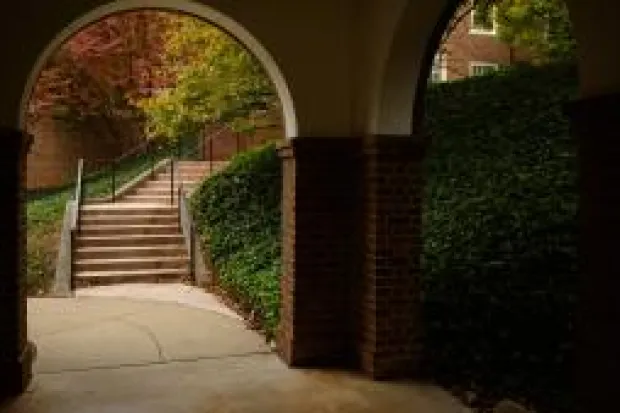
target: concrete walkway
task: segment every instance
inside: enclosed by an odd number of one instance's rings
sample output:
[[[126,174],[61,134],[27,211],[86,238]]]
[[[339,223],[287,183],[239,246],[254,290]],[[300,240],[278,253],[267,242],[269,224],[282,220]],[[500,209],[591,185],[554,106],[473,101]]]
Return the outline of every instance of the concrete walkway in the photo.
[[[0,411],[10,413],[134,413],[149,412],[251,413],[404,412],[460,413],[468,411],[449,395],[438,388],[408,383],[376,383],[352,374],[288,369],[272,352],[262,337],[246,329],[239,318],[227,312],[215,298],[203,293],[201,298],[182,286],[155,287],[141,286],[136,288],[142,295],[140,299],[111,297],[122,294],[122,290],[98,289],[78,292],[78,297],[71,299],[31,299],[28,310],[30,337],[36,344],[38,351],[33,384],[27,393],[10,405],[0,406]],[[167,302],[155,301],[151,293],[157,291],[167,298]]]

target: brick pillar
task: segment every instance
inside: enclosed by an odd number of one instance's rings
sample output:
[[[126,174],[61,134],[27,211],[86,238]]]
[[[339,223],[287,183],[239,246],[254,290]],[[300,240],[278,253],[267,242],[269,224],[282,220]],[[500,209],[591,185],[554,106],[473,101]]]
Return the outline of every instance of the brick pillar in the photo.
[[[580,300],[581,304],[577,324],[577,367],[576,372],[578,396],[583,412],[595,412],[608,411],[617,407],[620,369],[620,261],[618,254],[620,225],[620,93],[577,101],[568,106],[568,113],[572,121],[574,136],[578,141],[580,164],[580,205],[579,216],[581,227],[580,239],[582,271],[581,293]]]
[[[410,136],[378,136],[367,139],[364,146],[364,268],[358,294],[358,354],[364,371],[377,379],[388,379],[412,376],[417,370],[419,360],[421,335],[420,291],[421,217],[421,197],[423,186],[421,163],[424,153],[424,144]]]
[[[343,365],[348,363],[354,354],[353,331],[351,315],[351,282],[359,273],[357,250],[358,212],[359,155],[362,139],[346,138],[299,138],[286,143],[279,151],[283,164],[283,259],[281,319],[278,335],[278,346],[281,357],[291,366]]]
[[[32,347],[27,341],[26,314],[26,293],[24,287],[26,250],[25,245],[25,219],[22,188],[25,184],[26,155],[31,141],[19,131],[9,129],[0,129],[0,137],[3,147],[0,163],[2,170],[0,174],[0,194],[3,216],[0,222],[0,235],[1,239],[0,260],[2,267],[0,274],[0,377],[0,400],[15,396],[25,390],[31,378]]]

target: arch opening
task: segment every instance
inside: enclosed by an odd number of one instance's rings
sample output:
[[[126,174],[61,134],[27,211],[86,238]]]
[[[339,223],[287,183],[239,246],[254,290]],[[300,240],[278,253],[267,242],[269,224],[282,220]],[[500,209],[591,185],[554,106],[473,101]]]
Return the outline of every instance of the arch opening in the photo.
[[[421,1],[409,1],[406,9],[401,16],[400,22],[394,32],[394,36],[392,42],[392,48],[390,52],[386,68],[383,75],[383,84],[378,105],[379,120],[378,127],[378,131],[380,135],[403,135],[411,137],[414,140],[427,141],[430,143],[430,139],[427,140],[426,118],[429,112],[427,107],[428,87],[428,80],[433,65],[433,61],[441,39],[452,18],[457,12],[458,8],[465,2],[448,0],[438,4],[434,7],[429,5],[423,6]],[[561,159],[559,163],[564,167],[548,171],[559,175],[566,170],[570,169],[571,175],[568,184],[570,194],[563,194],[562,196],[570,198],[571,207],[569,212],[562,217],[563,223],[571,227],[569,232],[571,237],[574,235],[570,247],[576,250],[577,240],[576,230],[577,222],[572,206],[576,208],[579,197],[578,188],[576,184],[577,179],[574,173],[577,169],[576,165],[577,149],[572,147],[572,137],[570,129],[570,121],[562,113],[563,104],[567,104],[579,94],[582,96],[589,94],[588,79],[592,74],[587,74],[583,67],[591,67],[592,60],[601,59],[600,55],[609,54],[607,59],[612,65],[618,55],[606,45],[601,45],[598,50],[585,52],[585,48],[584,44],[591,43],[591,39],[598,36],[594,34],[598,29],[590,22],[589,32],[583,30],[584,24],[580,27],[576,24],[573,25],[574,29],[574,34],[578,44],[578,53],[576,57],[576,61],[571,68],[566,71],[562,69],[556,70],[556,74],[564,76],[570,71],[570,94],[563,90],[561,92],[561,98],[557,98],[563,102],[553,102],[555,112],[556,116],[552,119],[562,123],[562,143],[551,149],[556,151],[552,156],[562,157],[558,152],[560,146],[566,144],[570,154],[565,155],[572,160],[563,164]],[[573,327],[565,327],[572,323],[572,319],[567,321],[567,314],[573,314],[573,307],[569,304],[563,307],[566,303],[574,298],[572,295],[577,293],[576,280],[578,275],[572,266],[570,271],[566,270],[572,281],[565,281],[561,288],[565,288],[569,293],[560,300],[554,301],[558,308],[562,307],[563,313],[558,312],[553,316],[560,315],[557,320],[558,324],[565,323],[560,327],[549,322],[549,331],[555,331],[554,328],[560,329],[565,328],[568,330]],[[461,163],[476,166],[474,158],[470,159],[463,158],[461,153],[458,151],[451,155],[444,145],[441,155],[445,156],[445,163],[454,162],[458,162],[459,157]],[[566,361],[566,354],[572,355],[570,350],[564,353],[562,352],[562,363],[561,367],[565,375],[560,379],[570,381],[570,371],[573,364]],[[453,114],[460,112],[467,113],[471,116],[483,119],[488,116],[484,110],[477,115],[472,115],[471,111],[464,107],[460,109],[456,107],[448,108],[449,104],[444,106],[448,109],[452,110]],[[619,79],[617,75],[615,80],[607,74],[605,69],[605,78],[610,90],[608,91],[614,91],[616,88],[615,84]],[[447,116],[442,120],[447,123],[454,122],[468,122],[465,116],[461,117],[455,116],[451,118]],[[541,88],[558,86],[556,81],[554,84],[554,77],[546,74],[548,83],[542,84]],[[463,291],[467,291],[468,286],[472,284],[463,280],[462,284],[453,284],[452,288],[459,288]],[[444,187],[443,192],[444,201],[448,203],[452,201],[450,192],[448,188]],[[571,265],[576,267],[577,256],[574,250],[571,250],[570,259]],[[543,141],[556,132],[554,123],[553,127],[549,127],[549,135],[540,134]],[[451,288],[444,280],[444,285],[436,284],[437,289],[444,288],[446,292]],[[542,115],[547,108],[540,108],[540,112],[532,113],[532,119]],[[475,191],[472,191],[471,198],[467,201],[474,204],[480,200],[475,199]],[[531,144],[535,146],[537,142],[526,139],[523,139],[523,146]],[[540,162],[542,165],[545,161],[545,157],[536,160],[530,159],[532,163]],[[465,303],[461,310],[466,312],[467,298],[461,300],[461,304]],[[540,206],[540,204],[533,203],[527,208],[534,210]],[[502,231],[501,227],[489,228],[488,231],[494,231],[498,233]],[[428,168],[422,172],[424,180],[429,177]],[[508,170],[503,178],[507,180],[511,178],[508,176],[515,171]],[[477,338],[473,328],[470,332],[469,337],[476,337],[471,341],[474,342]],[[445,168],[443,172],[451,172],[457,169],[456,167],[451,169],[444,164]],[[455,101],[460,98],[459,102],[466,102],[461,93],[461,96],[455,96]],[[503,208],[510,211],[510,208],[520,208],[514,205],[507,205]],[[448,221],[453,217],[449,212],[443,217]],[[551,347],[558,343],[550,343],[554,340],[549,340],[545,343]],[[469,170],[464,167],[463,175],[468,176]],[[541,341],[550,338],[541,333]],[[511,110],[505,102],[502,102],[506,108],[507,113]],[[520,162],[527,163],[526,157],[522,156]],[[468,149],[466,144],[462,144],[460,150]],[[498,112],[494,112],[491,108],[488,113],[495,113],[495,116],[499,116]],[[459,176],[452,176],[455,182],[459,181]],[[433,93],[433,99],[437,99],[439,93]],[[459,313],[451,312],[454,318],[458,317]],[[490,151],[494,151],[491,144],[486,149]],[[489,185],[492,185],[493,178],[489,176]],[[440,198],[443,194],[433,194],[436,198]],[[452,338],[452,342],[456,342],[457,333]],[[572,383],[568,383],[567,387],[572,391]],[[532,174],[530,179],[537,179],[536,174]],[[545,99],[552,103],[552,98],[548,96]],[[447,99],[447,86],[443,98]],[[439,202],[436,202],[434,206],[440,209]],[[437,138],[441,139],[443,136],[431,136],[431,138]],[[490,366],[495,365],[500,363],[485,363]],[[542,148],[547,142],[539,142]],[[510,225],[510,221],[508,220],[502,225]],[[500,248],[504,246],[493,245],[493,248]],[[511,104],[518,106],[519,102],[511,102]],[[425,200],[428,194],[420,195]],[[421,243],[426,244],[427,240],[423,238]],[[470,185],[481,185],[481,183],[470,183]],[[574,343],[563,343],[570,347]],[[483,128],[487,126],[479,123],[477,124]],[[574,14],[576,9],[570,9],[571,13]],[[559,189],[551,185],[547,188]],[[543,197],[545,194],[545,190],[541,188]],[[452,346],[451,350],[456,350],[457,346]],[[550,147],[557,144],[549,142]],[[534,94],[539,91],[534,90],[530,90]],[[461,217],[461,220],[466,220],[468,217]],[[544,304],[544,302],[540,302],[540,309]],[[427,291],[424,291],[424,295],[428,297]],[[558,303],[568,297],[568,299],[559,304]],[[456,307],[451,310],[460,311]],[[425,315],[430,311],[422,311]],[[536,319],[535,314],[530,320]],[[509,294],[505,297],[515,297]],[[524,106],[528,101],[524,99]],[[455,126],[452,130],[459,130]],[[454,368],[454,364],[447,367]],[[561,335],[567,332],[562,330]],[[440,146],[445,143],[440,141]],[[461,132],[467,128],[461,128]],[[487,161],[493,161],[490,157]],[[430,159],[426,159],[427,165]],[[495,261],[492,265],[498,265]],[[530,324],[535,325],[534,320]],[[451,354],[459,354],[457,351]],[[539,402],[541,394],[538,394]],[[505,349],[510,348],[507,344]],[[470,91],[476,87],[472,86]],[[489,283],[495,282],[491,279]],[[465,367],[463,370],[469,372]],[[596,8],[593,4],[591,8]],[[451,127],[446,126],[446,130]],[[464,139],[468,136],[464,134]],[[471,320],[473,324],[476,320]],[[553,384],[558,384],[559,380]],[[563,381],[562,385],[567,385]],[[483,130],[481,134],[486,133]],[[470,134],[469,137],[475,137]],[[434,154],[430,156],[435,156],[438,154]],[[544,166],[550,168],[550,165]],[[526,249],[527,245],[522,248]],[[579,70],[575,70],[577,66]],[[421,208],[424,210],[429,208]],[[571,330],[568,334],[572,334]],[[458,103],[453,103],[458,106]],[[467,272],[463,270],[462,273]]]
[[[67,26],[53,39],[39,56],[29,76],[21,100],[18,124],[24,131],[26,125],[29,101],[40,74],[51,56],[66,42],[74,35],[86,27],[109,16],[120,13],[139,10],[157,10],[173,12],[190,15],[205,21],[222,30],[238,41],[243,46],[259,61],[273,84],[279,98],[282,108],[286,139],[292,139],[298,136],[298,122],[292,95],[284,75],[271,54],[245,27],[226,15],[207,5],[187,0],[128,0],[113,2],[97,8],[84,15]]]

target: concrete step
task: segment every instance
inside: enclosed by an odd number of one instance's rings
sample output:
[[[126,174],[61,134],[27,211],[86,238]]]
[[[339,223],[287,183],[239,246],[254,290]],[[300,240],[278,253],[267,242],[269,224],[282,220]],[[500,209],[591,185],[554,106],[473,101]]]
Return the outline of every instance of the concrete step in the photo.
[[[151,215],[149,216],[160,215],[165,216],[179,213],[177,208],[164,205],[141,205],[133,203],[116,202],[118,203],[95,204],[83,206],[81,209],[81,217],[104,216],[132,216]]]
[[[149,187],[143,187],[137,188],[130,193],[127,194],[127,196],[132,196],[136,195],[143,196],[166,196],[169,198],[171,194],[170,188],[160,187],[161,188],[148,186]],[[184,192],[191,192],[199,187],[196,185],[187,185],[182,187]],[[175,196],[177,196],[180,187],[175,187],[173,191]]]
[[[188,270],[189,260],[188,256],[176,256],[174,257],[159,257],[155,258],[147,257],[117,258],[113,259],[109,258],[99,259],[79,259],[74,261],[73,267],[76,272],[89,271],[116,271],[166,269],[183,269]]]
[[[179,175],[174,173],[174,181],[193,182],[201,181],[210,174],[207,173],[202,173],[198,174],[183,174]],[[161,173],[156,175],[152,181],[165,182],[170,183],[171,178],[169,173]]]
[[[178,166],[180,165],[175,165],[175,174],[177,171],[191,173],[193,172],[198,173],[204,173],[204,172],[209,170],[210,168],[208,164],[204,164],[206,165],[186,165]],[[167,167],[162,169],[158,172],[169,172],[171,167]]]
[[[129,283],[175,283],[189,280],[189,272],[184,269],[166,269],[154,270],[113,271],[82,271],[74,273],[74,281],[77,288],[93,286],[107,285]]]
[[[132,246],[94,247],[87,247],[79,248],[73,252],[76,260],[105,259],[136,258],[178,257],[182,257],[187,255],[187,247],[183,244],[171,245]]]
[[[200,165],[209,164],[209,161],[205,160],[183,160],[179,161],[174,162],[178,165]],[[214,163],[215,165],[215,160]]]
[[[175,163],[174,166],[174,170],[177,171],[204,171],[209,170],[209,163],[199,164],[181,164]],[[167,165],[167,166],[159,170],[158,172],[164,171],[166,172],[170,172],[170,165]],[[215,168],[215,164],[213,164],[213,168]]]
[[[186,169],[201,169],[208,168],[209,166],[209,162],[200,162],[184,161],[178,162],[180,161],[176,161],[174,162],[174,166],[175,168]],[[170,164],[168,164],[162,169],[170,169]],[[214,161],[213,165],[215,166],[216,164]]]
[[[133,191],[132,191],[131,195],[146,196],[166,196],[170,197],[171,193],[170,188],[164,188],[166,187],[158,188],[144,187],[142,188],[137,188]],[[178,187],[172,191],[175,197],[178,191]]]
[[[175,167],[185,168],[189,167],[204,168],[208,169],[212,167],[213,169],[226,167],[229,163],[229,161],[213,161],[211,166],[209,161],[179,161],[175,162]],[[170,169],[168,165],[165,169]]]
[[[150,180],[144,182],[139,186],[136,187],[136,189],[148,188],[159,189],[165,189],[169,191],[171,186],[170,181],[158,181]],[[185,181],[181,183],[185,187],[191,186],[196,184],[196,181]],[[180,182],[175,180],[174,185],[175,190],[180,186]]]
[[[144,234],[116,236],[79,236],[76,240],[75,248],[79,249],[83,248],[106,247],[127,247],[142,246],[142,247],[159,245],[176,246],[184,246],[185,241],[183,236],[179,233],[175,234]]]
[[[118,236],[118,237],[126,235],[170,235],[181,234],[178,225],[131,225],[128,224],[124,225],[82,225],[79,235],[87,237],[92,236]]]
[[[132,203],[140,203],[159,204],[164,205],[166,204],[171,205],[171,198],[170,194],[166,195],[161,195],[157,196],[153,195],[135,195],[129,194],[122,198],[123,202]],[[174,198],[173,203],[176,203],[176,193]]]
[[[179,221],[178,214],[156,215],[124,215],[117,214],[113,215],[106,215],[84,216],[81,217],[81,225],[85,226],[120,225],[178,225]]]

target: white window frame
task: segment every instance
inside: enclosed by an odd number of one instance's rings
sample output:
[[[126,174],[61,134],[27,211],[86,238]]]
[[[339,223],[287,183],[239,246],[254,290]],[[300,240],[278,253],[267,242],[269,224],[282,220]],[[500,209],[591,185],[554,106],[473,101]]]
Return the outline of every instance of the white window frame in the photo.
[[[481,35],[493,36],[497,35],[498,28],[497,17],[497,10],[496,6],[491,6],[490,5],[491,9],[493,28],[489,30],[484,28],[476,27],[475,21],[476,9],[477,8],[473,7],[470,13],[470,31],[469,29],[470,34]]]
[[[431,81],[436,83],[445,82],[448,80],[448,70],[446,58],[446,53],[438,52],[433,59],[433,63],[431,69]],[[440,79],[433,81],[433,74],[438,73]]]
[[[472,76],[481,76],[474,73],[474,68],[477,67],[492,67],[496,72],[499,68],[501,66],[497,63],[488,62],[474,61],[470,61],[469,64],[469,75]]]

